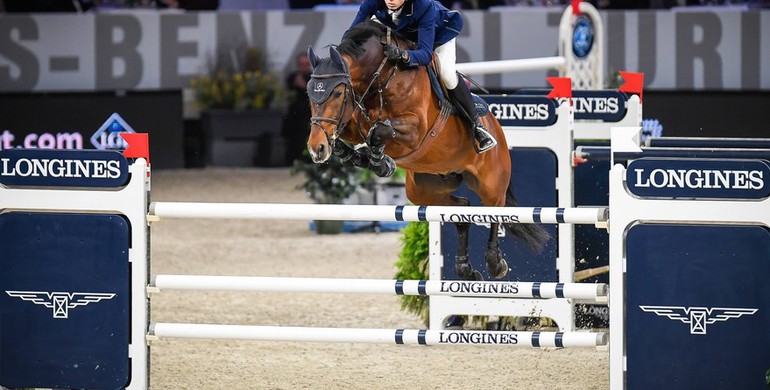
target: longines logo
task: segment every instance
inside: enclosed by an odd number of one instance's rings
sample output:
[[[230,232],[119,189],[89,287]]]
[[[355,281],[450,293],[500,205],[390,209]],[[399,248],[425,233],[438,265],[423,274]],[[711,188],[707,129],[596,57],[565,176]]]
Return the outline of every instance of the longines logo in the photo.
[[[690,325],[690,334],[706,334],[708,325],[714,324],[719,321],[725,321],[747,315],[752,315],[758,311],[758,309],[750,308],[718,308],[696,307],[668,306],[639,306],[642,311],[651,313]]]
[[[647,196],[681,198],[742,199],[762,199],[770,195],[770,166],[762,160],[717,160],[698,159],[676,160],[661,158],[643,158],[628,164],[626,179],[630,192],[643,197]]]
[[[518,283],[514,282],[493,284],[465,281],[441,281],[440,286],[440,291],[444,292],[459,293],[495,294],[514,294],[519,292]]]
[[[636,181],[636,186],[642,188],[665,188],[716,189],[760,189],[764,187],[763,171],[758,170],[745,171],[729,170],[710,170],[692,169],[688,170],[660,169],[654,169],[648,172],[643,169],[635,169]]]
[[[463,223],[514,223],[518,223],[519,221],[518,215],[512,214],[507,215],[503,214],[494,215],[488,214],[447,214],[441,213],[440,216],[442,222]]]
[[[490,95],[483,98],[488,104],[488,109],[498,120],[502,126],[534,126],[539,127],[552,125],[558,118],[556,111],[556,100],[548,98],[544,94],[540,94],[539,90],[534,94],[506,95]]]
[[[126,159],[121,153],[113,151],[78,150],[9,149],[0,151],[0,183],[9,186],[46,187],[107,187],[114,188],[122,186],[129,180],[128,163]]]
[[[111,293],[80,293],[27,291],[5,291],[9,296],[13,297],[52,309],[53,318],[64,319],[68,318],[70,309],[98,302],[104,300],[110,300],[117,294]]]
[[[548,104],[514,104],[492,103],[489,105],[489,109],[498,120],[544,120],[548,119],[550,114]]]
[[[614,114],[619,112],[620,106],[620,100],[616,97],[577,97],[574,99],[575,103],[575,114],[580,113],[586,114],[590,113],[601,114]]]
[[[502,332],[496,333],[466,332],[439,332],[439,342],[443,344],[518,344],[518,339],[516,334]]]
[[[88,160],[68,159],[46,158],[41,159],[31,158],[23,158],[13,161],[9,158],[0,158],[0,176],[37,177],[70,178],[100,178],[113,179],[121,177],[121,161],[117,160]]]

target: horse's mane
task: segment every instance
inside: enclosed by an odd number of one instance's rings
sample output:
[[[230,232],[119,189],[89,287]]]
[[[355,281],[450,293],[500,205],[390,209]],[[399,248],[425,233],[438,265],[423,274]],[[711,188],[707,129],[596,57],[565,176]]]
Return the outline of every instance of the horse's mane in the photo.
[[[370,38],[374,37],[379,38],[384,36],[386,32],[386,27],[380,23],[368,19],[363,22],[358,24],[353,27],[344,35],[342,40],[337,48],[340,53],[354,58],[358,58],[366,52],[365,44]]]
[[[358,58],[366,53],[367,49],[365,45],[372,37],[382,40],[386,35],[387,28],[382,24],[371,19],[367,19],[351,28],[343,37],[341,43],[337,46],[337,50],[342,54],[354,58]],[[415,45],[394,31],[391,33],[402,43],[402,47],[405,46],[412,49]]]

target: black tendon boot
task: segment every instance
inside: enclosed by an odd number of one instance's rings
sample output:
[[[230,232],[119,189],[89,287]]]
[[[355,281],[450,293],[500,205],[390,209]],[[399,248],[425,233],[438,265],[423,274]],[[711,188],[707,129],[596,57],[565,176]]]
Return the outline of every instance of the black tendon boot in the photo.
[[[484,152],[494,147],[497,143],[494,137],[489,133],[475,109],[470,92],[462,77],[459,76],[459,83],[454,89],[448,90],[450,99],[462,110],[471,121],[473,125],[473,135],[479,146],[477,150],[479,154]]]

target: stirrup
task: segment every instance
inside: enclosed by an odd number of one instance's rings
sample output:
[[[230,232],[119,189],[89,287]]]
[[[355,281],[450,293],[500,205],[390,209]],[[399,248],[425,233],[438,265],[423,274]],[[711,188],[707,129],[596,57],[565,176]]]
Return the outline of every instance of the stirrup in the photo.
[[[496,139],[487,131],[485,127],[479,126],[474,125],[474,140],[482,139],[483,140],[485,139],[491,141],[484,145],[479,140],[477,148],[474,142],[474,147],[476,147],[477,153],[480,154],[485,152],[493,148],[497,145]]]

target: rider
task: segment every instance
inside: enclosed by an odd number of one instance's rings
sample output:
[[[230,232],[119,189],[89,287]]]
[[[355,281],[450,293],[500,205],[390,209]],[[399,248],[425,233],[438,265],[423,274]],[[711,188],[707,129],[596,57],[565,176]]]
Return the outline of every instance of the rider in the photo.
[[[465,113],[473,121],[474,137],[479,144],[478,151],[482,153],[494,147],[498,143],[483,124],[476,110],[469,90],[464,80],[460,80],[456,71],[456,38],[464,25],[460,12],[447,10],[440,2],[433,0],[363,0],[351,27],[373,16],[379,21],[417,44],[417,50],[405,50],[391,44],[385,45],[384,53],[391,60],[400,62],[407,66],[429,65],[432,59],[432,54],[434,50],[438,57],[442,82],[449,92],[449,96]]]

